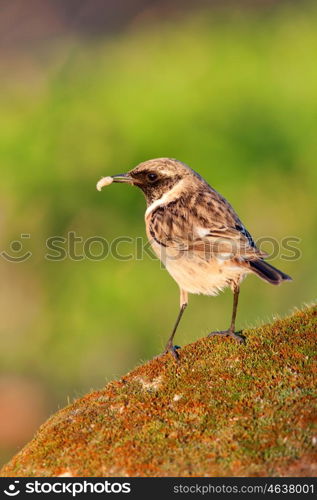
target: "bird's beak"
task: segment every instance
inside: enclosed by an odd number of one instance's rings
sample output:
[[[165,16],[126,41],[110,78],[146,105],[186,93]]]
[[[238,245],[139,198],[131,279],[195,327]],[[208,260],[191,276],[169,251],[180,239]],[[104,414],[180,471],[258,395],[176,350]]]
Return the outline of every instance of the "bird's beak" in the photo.
[[[117,175],[104,177],[98,181],[96,187],[98,191],[101,191],[103,187],[108,186],[114,182],[121,183],[135,184],[134,183],[134,179],[129,175],[131,174],[128,173],[124,174],[119,174]]]
[[[113,182],[122,183],[126,183],[133,184],[133,178],[127,173],[123,173],[125,174],[119,174],[112,176]]]

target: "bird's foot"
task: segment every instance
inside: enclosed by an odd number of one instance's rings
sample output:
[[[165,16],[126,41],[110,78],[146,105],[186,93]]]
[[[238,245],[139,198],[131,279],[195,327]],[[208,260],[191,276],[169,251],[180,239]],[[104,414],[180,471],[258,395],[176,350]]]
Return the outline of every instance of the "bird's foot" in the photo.
[[[222,331],[214,331],[208,334],[208,338],[211,337],[216,336],[220,336],[231,337],[235,339],[238,343],[245,344],[246,342],[245,338],[242,334],[241,336],[241,332],[235,332],[229,328],[229,329]]]
[[[173,345],[172,343],[168,343],[166,346],[165,351],[164,349],[163,355],[168,353],[170,352],[176,361],[179,361],[179,355],[178,351],[181,347],[177,345]]]

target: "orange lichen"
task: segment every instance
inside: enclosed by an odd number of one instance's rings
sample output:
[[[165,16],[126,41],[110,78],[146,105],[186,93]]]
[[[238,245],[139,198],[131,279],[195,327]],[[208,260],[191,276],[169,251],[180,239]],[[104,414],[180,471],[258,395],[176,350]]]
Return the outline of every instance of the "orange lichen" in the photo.
[[[307,475],[315,475],[316,445],[316,380],[315,376],[317,316],[316,306],[297,312],[285,319],[276,320],[273,324],[246,331],[247,345],[241,346],[228,339],[202,339],[181,349],[181,360],[178,364],[168,355],[157,358],[137,368],[120,380],[112,382],[102,390],[88,394],[54,415],[40,428],[35,438],[2,469],[2,476],[55,476],[69,474],[81,476],[222,476],[300,475],[301,466]]]

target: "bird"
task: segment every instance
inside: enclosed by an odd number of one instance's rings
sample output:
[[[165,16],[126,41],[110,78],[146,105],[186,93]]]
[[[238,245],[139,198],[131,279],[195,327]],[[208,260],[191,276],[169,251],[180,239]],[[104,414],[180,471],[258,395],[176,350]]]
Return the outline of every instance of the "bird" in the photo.
[[[98,190],[113,183],[125,183],[140,188],[146,199],[145,223],[147,236],[153,250],[179,287],[180,305],[177,317],[163,354],[170,353],[179,361],[178,345],[174,345],[174,337],[188,302],[189,294],[200,294],[214,296],[229,286],[233,293],[233,302],[230,326],[225,330],[209,332],[208,337],[219,336],[233,338],[240,343],[245,343],[245,337],[235,331],[235,326],[241,281],[249,274],[254,274],[270,284],[276,285],[293,279],[264,260],[266,256],[256,245],[252,237],[228,201],[204,180],[201,175],[179,160],[168,158],[158,158],[142,162],[127,173],[104,177],[97,184]]]

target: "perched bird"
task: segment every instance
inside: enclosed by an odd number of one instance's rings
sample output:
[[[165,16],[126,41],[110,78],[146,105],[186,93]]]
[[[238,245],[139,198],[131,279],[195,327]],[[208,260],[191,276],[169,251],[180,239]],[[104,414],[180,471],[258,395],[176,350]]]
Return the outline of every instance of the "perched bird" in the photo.
[[[167,343],[164,353],[171,352],[177,360],[179,356],[177,350],[178,346],[174,346],[173,341],[178,326],[188,302],[188,294],[216,295],[229,285],[233,293],[233,308],[230,326],[227,330],[211,332],[208,336],[218,335],[234,337],[238,342],[244,342],[244,338],[235,332],[235,324],[240,286],[242,280],[249,273],[253,273],[269,283],[276,285],[291,278],[265,261],[265,255],[257,247],[252,237],[236,214],[231,205],[196,172],[180,161],[168,158],[160,158],[143,162],[127,173],[101,179],[96,186],[98,190],[112,182],[129,184],[139,187],[144,193],[147,204],[145,215],[146,233],[153,249],[180,288],[180,310],[171,335]]]

